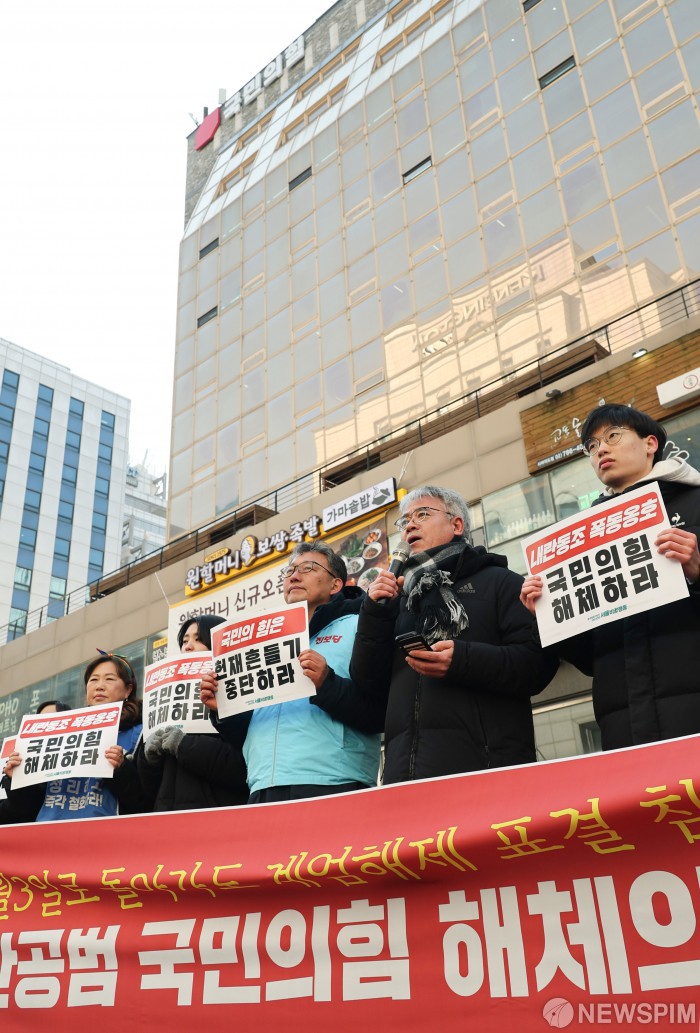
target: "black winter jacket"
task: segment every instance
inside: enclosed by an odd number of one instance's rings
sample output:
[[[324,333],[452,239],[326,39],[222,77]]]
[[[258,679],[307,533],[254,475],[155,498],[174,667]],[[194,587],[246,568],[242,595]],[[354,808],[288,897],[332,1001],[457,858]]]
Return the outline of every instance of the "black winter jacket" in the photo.
[[[246,804],[248,797],[245,762],[239,749],[226,743],[217,734],[186,734],[180,742],[176,757],[167,753],[160,756],[157,764],[150,764],[146,758],[143,741],[138,745],[135,758],[142,786],[155,812],[219,807]]]
[[[431,679],[418,675],[407,664],[403,653],[394,643],[395,636],[415,629],[415,615],[406,610],[406,596],[382,606],[368,597],[361,610],[350,675],[358,683],[372,686],[377,695],[388,699],[385,730],[386,758],[384,784],[536,761],[530,696],[542,692],[558,668],[558,659],[546,655],[533,640],[533,619],[518,600],[523,578],[507,569],[506,558],[466,545],[453,576],[453,589],[468,614],[469,625],[455,642],[453,660],[445,679]]]
[[[699,583],[690,587],[689,597],[602,626],[550,647],[584,673],[593,676],[593,700],[596,719],[600,727],[604,750],[646,743],[700,732],[700,587]],[[700,535],[700,487],[659,479],[659,485],[671,522],[687,531]],[[602,496],[597,502],[609,501],[609,496]]]

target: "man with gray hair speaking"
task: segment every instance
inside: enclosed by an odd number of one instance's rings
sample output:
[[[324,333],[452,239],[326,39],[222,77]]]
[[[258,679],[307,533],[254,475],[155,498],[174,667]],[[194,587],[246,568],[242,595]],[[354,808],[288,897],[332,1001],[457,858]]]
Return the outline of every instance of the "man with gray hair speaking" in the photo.
[[[508,570],[506,559],[469,544],[469,507],[458,493],[446,488],[422,485],[403,498],[396,524],[410,552],[401,578],[383,570],[372,583],[361,610],[351,664],[351,679],[380,695],[388,693],[384,784],[536,761],[530,697],[544,689],[555,673],[559,662],[547,656],[535,642],[532,616],[518,602],[523,578]]]

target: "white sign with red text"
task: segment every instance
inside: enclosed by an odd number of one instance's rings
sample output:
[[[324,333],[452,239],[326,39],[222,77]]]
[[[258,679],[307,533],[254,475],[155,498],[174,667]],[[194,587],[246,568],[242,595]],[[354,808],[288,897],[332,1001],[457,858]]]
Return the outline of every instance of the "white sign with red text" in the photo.
[[[115,770],[105,756],[106,749],[117,744],[122,705],[122,701],[64,712],[23,716],[14,749],[20,754],[21,764],[13,770],[12,788],[76,777],[112,778]]]
[[[302,671],[298,657],[302,651],[309,648],[307,604],[303,602],[259,611],[243,620],[232,621],[213,628],[211,634],[216,675],[219,684],[217,695],[219,717],[225,718],[257,708],[311,696],[316,692],[314,684]]]
[[[213,670],[213,659],[211,651],[200,651],[149,665],[145,669],[144,681],[143,726],[144,738],[148,738],[158,727],[177,726],[187,733],[212,733],[213,729],[207,709],[199,700],[199,684],[203,673]]]
[[[687,584],[680,564],[659,554],[654,544],[659,533],[671,526],[656,481],[551,526],[525,539],[523,545],[528,572],[542,577],[544,591],[535,608],[542,645],[547,645],[596,627],[688,596]]]

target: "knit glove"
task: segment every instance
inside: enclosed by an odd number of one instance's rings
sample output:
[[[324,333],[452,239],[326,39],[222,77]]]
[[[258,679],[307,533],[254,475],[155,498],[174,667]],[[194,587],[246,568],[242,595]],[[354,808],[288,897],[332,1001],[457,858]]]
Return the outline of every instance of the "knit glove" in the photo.
[[[168,752],[176,757],[181,742],[185,734],[183,730],[176,726],[169,726],[162,730],[163,734],[162,741],[162,747],[163,751]]]
[[[163,740],[165,733],[169,730],[166,728],[159,728],[154,731],[145,742],[144,751],[146,761],[151,765],[157,766],[162,755],[163,751]]]

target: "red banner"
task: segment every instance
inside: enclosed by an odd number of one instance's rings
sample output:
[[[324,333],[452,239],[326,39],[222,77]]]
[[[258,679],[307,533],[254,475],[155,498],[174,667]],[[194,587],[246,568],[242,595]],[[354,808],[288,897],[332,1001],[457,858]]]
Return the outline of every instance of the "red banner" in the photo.
[[[542,1031],[546,1027],[647,1024],[699,1028],[700,940],[698,933],[700,844],[700,736],[611,753],[409,784],[296,803],[10,827],[0,830],[0,1011],[3,1030],[71,1031],[90,1020],[105,1030],[159,1028],[197,1021],[210,1033],[232,1029],[329,1031],[445,1029]]]

